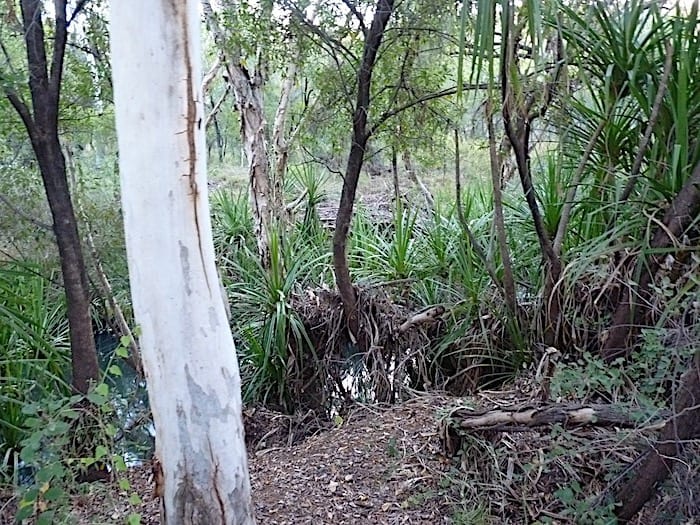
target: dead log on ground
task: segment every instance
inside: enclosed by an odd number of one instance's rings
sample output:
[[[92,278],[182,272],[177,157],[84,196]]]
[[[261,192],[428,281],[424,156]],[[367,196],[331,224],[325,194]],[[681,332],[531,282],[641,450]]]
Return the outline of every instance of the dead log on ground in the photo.
[[[530,430],[534,427],[559,424],[569,427],[590,425],[597,426],[613,426],[625,428],[632,428],[640,426],[640,422],[647,421],[646,427],[663,425],[664,412],[651,415],[625,405],[558,403],[534,406],[528,405],[474,412],[464,408],[459,408],[453,411],[448,418],[450,425],[459,431],[492,430],[513,432]]]
[[[520,432],[531,431],[537,427],[560,424],[566,427],[599,426],[606,426],[622,428],[634,428],[643,426],[645,430],[657,430],[663,427],[666,419],[670,415],[669,411],[659,411],[652,414],[645,412],[638,408],[623,405],[562,403],[530,404],[477,411],[464,407],[455,408],[441,423],[439,432],[443,453],[447,456],[454,456],[461,450],[463,438],[466,434],[478,434],[492,440],[499,432]]]

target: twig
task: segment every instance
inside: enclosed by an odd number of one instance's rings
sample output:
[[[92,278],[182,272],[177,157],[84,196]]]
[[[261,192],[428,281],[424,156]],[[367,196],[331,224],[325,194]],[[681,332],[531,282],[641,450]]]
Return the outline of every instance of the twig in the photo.
[[[48,231],[52,231],[53,226],[47,223],[42,222],[32,217],[17,207],[4,195],[0,193],[0,200],[7,206],[16,214],[38,227]]]

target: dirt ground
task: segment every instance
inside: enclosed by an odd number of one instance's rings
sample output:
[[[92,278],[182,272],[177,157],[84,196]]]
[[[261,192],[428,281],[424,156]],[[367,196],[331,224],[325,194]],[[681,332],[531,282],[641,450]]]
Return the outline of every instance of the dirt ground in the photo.
[[[595,507],[595,498],[611,490],[610,477],[616,466],[625,470],[651,436],[638,433],[620,434],[619,429],[584,427],[556,431],[552,429],[467,437],[458,455],[446,455],[442,421],[457,407],[508,406],[522,402],[523,385],[506,391],[482,392],[470,400],[427,393],[391,407],[359,406],[343,419],[339,418],[323,430],[308,415],[291,417],[261,409],[245,411],[246,427],[249,433],[249,463],[257,523],[276,525],[318,524],[357,525],[532,524],[616,523],[612,521],[595,521],[594,514],[586,514]],[[149,465],[129,470],[130,490],[124,491],[115,482],[84,484],[84,493],[73,496],[71,516],[64,523],[82,525],[125,524],[130,514],[139,512],[141,524],[160,524],[158,502],[153,495],[153,481]],[[675,469],[672,478],[632,523],[637,525],[700,524],[700,503],[696,496],[700,488],[697,444],[689,447],[687,459]],[[562,488],[578,486],[593,499],[579,502],[577,518],[562,505]],[[0,498],[0,525],[14,523],[14,498]],[[140,497],[130,503],[135,493]]]
[[[294,436],[285,436],[288,426],[281,424],[284,429],[270,434],[266,441],[257,444],[257,450],[249,452],[249,464],[257,523],[262,524],[281,525],[302,524],[428,524],[452,523],[450,489],[440,487],[441,474],[448,468],[448,462],[441,454],[438,434],[438,419],[455,401],[445,397],[432,396],[417,398],[400,405],[385,408],[359,407],[343,420],[338,419],[330,429],[321,431],[290,447],[283,441],[295,441]],[[141,513],[141,524],[159,524],[159,507],[153,495],[153,482],[149,466],[129,470],[130,491],[120,491],[116,484],[95,483],[87,487],[88,493],[74,497],[72,519],[77,524],[123,524],[131,512]],[[137,505],[128,504],[128,496],[135,492],[143,501]],[[6,512],[4,521],[0,516],[0,524],[14,523]]]

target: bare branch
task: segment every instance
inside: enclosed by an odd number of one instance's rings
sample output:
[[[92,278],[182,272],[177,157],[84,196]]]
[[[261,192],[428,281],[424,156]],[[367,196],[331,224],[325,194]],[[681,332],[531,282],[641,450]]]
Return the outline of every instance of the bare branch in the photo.
[[[590,138],[571,181],[562,210],[561,215],[553,243],[553,250],[556,255],[560,257],[564,239],[574,204],[574,201],[578,187],[586,167],[589,158],[600,135],[608,122],[608,116],[602,118],[598,126]]]
[[[216,59],[210,70],[206,73],[202,81],[202,88],[201,88],[203,95],[207,94],[212,83],[220,69],[221,68],[222,60],[221,54],[219,54]]]
[[[367,37],[367,33],[368,31],[366,26],[362,15],[352,1],[353,0],[342,0],[345,5],[347,6],[350,11],[356,18],[360,24],[360,28],[365,38]]]
[[[34,136],[36,131],[36,127],[32,116],[26,103],[19,97],[15,91],[8,87],[4,87],[5,94],[8,99],[21,118],[29,134],[31,140]]]
[[[454,95],[457,93],[458,89],[456,86],[436,92],[430,93],[415,99],[407,103],[392,110],[387,111],[380,115],[371,129],[371,135],[390,118],[406,110],[429,101]],[[480,83],[474,84],[464,83],[461,90],[483,90],[488,89],[488,83]]]
[[[52,229],[52,225],[42,222],[36,219],[16,206],[4,195],[0,193],[0,201],[12,210],[15,214],[33,224],[41,229],[51,231]]]
[[[204,125],[205,131],[221,109],[222,105],[231,89],[231,85],[227,84],[224,92],[217,102],[215,104],[212,109],[207,116]]]
[[[66,25],[67,27],[71,24],[84,8],[86,5],[90,0],[79,0],[75,7],[71,16]]]

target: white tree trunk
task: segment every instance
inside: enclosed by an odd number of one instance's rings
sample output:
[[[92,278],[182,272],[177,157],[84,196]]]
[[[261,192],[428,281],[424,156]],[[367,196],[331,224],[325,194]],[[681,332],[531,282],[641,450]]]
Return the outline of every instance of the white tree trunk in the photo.
[[[273,222],[283,210],[281,194],[277,194],[277,186],[271,179],[267,140],[265,135],[266,123],[264,112],[263,97],[264,80],[261,53],[257,53],[257,58],[251,67],[246,66],[242,56],[242,51],[239,45],[231,44],[230,31],[220,24],[219,19],[230,7],[219,1],[202,0],[203,14],[213,35],[224,62],[240,114],[243,150],[248,161],[250,197],[254,231],[262,264],[266,267],[270,265],[269,239]],[[279,189],[284,185],[280,181]]]
[[[240,381],[237,360],[216,273],[207,194],[206,164],[201,93],[200,22],[197,0],[119,0],[111,5],[112,58],[124,218],[134,314],[141,329],[142,354],[156,431],[156,456],[163,474],[157,477],[157,492],[162,498],[164,524],[253,524],[250,488],[241,411]]]

